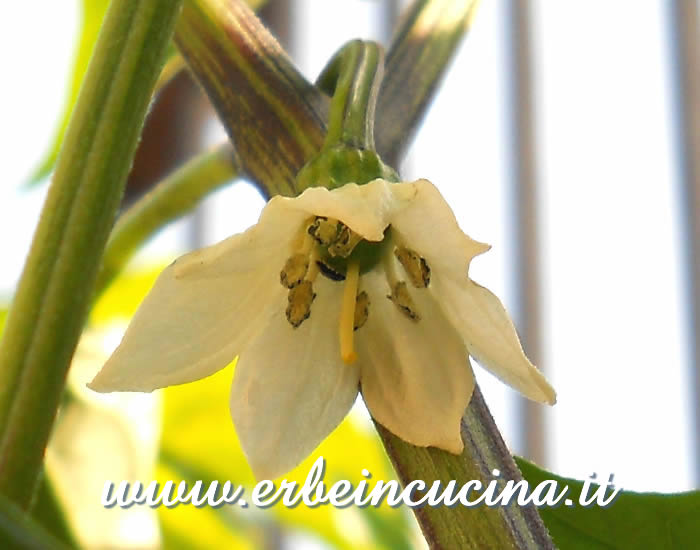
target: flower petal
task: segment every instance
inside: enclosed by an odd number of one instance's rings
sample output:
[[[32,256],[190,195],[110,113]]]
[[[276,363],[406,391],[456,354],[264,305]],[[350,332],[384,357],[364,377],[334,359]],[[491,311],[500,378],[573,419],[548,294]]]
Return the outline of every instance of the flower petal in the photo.
[[[337,332],[343,286],[320,277],[313,287],[317,295],[312,305],[310,317],[295,329],[288,323],[283,307],[274,312],[265,331],[241,354],[235,371],[230,404],[232,416],[241,444],[257,479],[273,479],[295,468],[336,427],[349,411],[357,397],[359,374],[355,365],[345,365],[341,359]]]
[[[403,245],[418,252],[432,268],[448,269],[466,273],[472,258],[489,250],[491,246],[472,239],[461,230],[453,212],[436,187],[427,180],[419,180],[411,184],[416,190],[415,196],[408,206],[402,209],[397,209],[391,221],[392,232]]]
[[[270,224],[259,224],[245,232],[208,247],[183,256],[164,270],[134,316],[119,346],[88,387],[99,392],[121,391],[149,391],[170,385],[188,382],[208,376],[230,363],[252,336],[264,329],[273,310],[284,310],[286,303],[285,289],[279,283],[279,274],[289,247],[287,242],[280,242],[280,229]]]
[[[368,322],[356,332],[363,397],[373,417],[393,433],[408,442],[418,446],[434,446],[459,454],[463,448],[460,432],[460,422],[474,388],[474,378],[463,341],[445,317],[427,289],[410,289],[411,295],[420,318],[419,322],[410,319],[386,296],[390,292],[383,274],[372,272],[362,277],[361,287],[368,292],[370,303]]]
[[[531,400],[552,405],[556,402],[556,394],[544,377],[531,363],[524,354],[517,334],[512,322],[500,300],[487,289],[472,281],[465,275],[458,279],[438,273],[431,283],[433,292],[439,297],[441,305],[461,333],[470,355],[496,376]]]
[[[382,241],[384,231],[390,223],[396,212],[409,205],[414,198],[416,190],[412,184],[397,184],[378,179],[361,186],[351,183],[330,191],[324,188],[308,188],[298,198],[286,199],[292,207],[312,215],[324,216],[340,220],[358,234],[371,241]]]

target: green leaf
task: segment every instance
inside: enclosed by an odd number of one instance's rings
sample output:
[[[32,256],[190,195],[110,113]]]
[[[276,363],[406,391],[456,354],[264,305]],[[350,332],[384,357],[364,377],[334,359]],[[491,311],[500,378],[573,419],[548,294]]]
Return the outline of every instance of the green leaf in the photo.
[[[74,65],[71,72],[69,89],[64,108],[62,112],[49,149],[44,158],[30,178],[28,184],[33,185],[45,178],[53,168],[74,106],[99,32],[109,0],[82,0],[81,5],[82,20],[80,34],[75,55]]]
[[[608,507],[602,508],[596,505],[585,508],[578,504],[583,482],[559,476],[541,469],[521,458],[515,460],[531,488],[545,480],[556,480],[559,486],[569,485],[570,491],[567,497],[574,502],[573,506],[562,505],[555,508],[540,507],[539,511],[557,547],[561,550],[631,549],[652,548],[656,550],[696,548],[700,539],[700,491],[673,494],[622,492]],[[594,484],[588,492],[589,499],[598,486]]]
[[[61,507],[56,494],[54,483],[45,475],[41,481],[38,491],[36,495],[31,514],[35,521],[60,541],[70,546],[76,546],[73,533],[67,521],[67,510]]]
[[[69,548],[53,537],[27,515],[17,506],[0,493],[0,542],[3,548],[29,550],[43,550],[49,548],[57,550],[65,550]]]

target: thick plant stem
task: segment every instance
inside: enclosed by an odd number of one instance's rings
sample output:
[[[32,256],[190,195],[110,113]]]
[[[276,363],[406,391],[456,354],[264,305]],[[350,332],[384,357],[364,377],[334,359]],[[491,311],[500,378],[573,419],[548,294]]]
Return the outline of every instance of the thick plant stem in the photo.
[[[405,13],[388,50],[386,57],[386,74],[378,97],[376,128],[377,151],[387,163],[398,168],[410,142],[439,86],[440,82],[466,33],[476,12],[480,0],[415,0]]]
[[[190,69],[205,90],[223,123],[235,147],[243,169],[252,180],[262,183],[275,194],[296,196],[295,179],[298,171],[320,148],[323,142],[326,97],[298,72],[286,54],[250,9],[240,0],[190,0],[186,3],[176,29],[175,41]]]
[[[451,479],[457,482],[457,490],[472,480],[478,480],[484,488],[493,478],[498,480],[498,494],[502,490],[506,482],[512,480],[516,483],[522,480],[522,476],[505,445],[477,386],[462,421],[461,430],[465,447],[463,453],[459,456],[434,448],[420,448],[406,443],[380,425],[375,423],[386,450],[403,484],[419,479],[425,482],[428,488],[439,479],[442,483],[442,490]],[[534,507],[519,507],[516,503],[503,507],[488,507],[483,505],[467,508],[458,503],[454,508],[424,506],[414,511],[426,539],[431,549],[454,549],[515,548],[519,550],[543,550],[555,548],[544,525]],[[470,501],[475,500],[482,491],[471,492]],[[493,474],[493,469],[501,472],[497,478]]]
[[[153,89],[183,0],[112,0],[57,162],[56,170],[0,344],[0,491],[24,508],[30,503],[42,462],[44,451],[64,386],[65,378],[86,317],[103,250],[117,210]]]
[[[43,550],[47,549],[58,550],[71,550],[71,548],[55,538],[33,519],[14,503],[0,493],[0,540],[3,544],[3,550]]]
[[[105,250],[101,269],[96,283],[96,294],[101,293],[126,264],[138,247],[159,230],[190,211],[206,195],[237,177],[238,169],[234,151],[230,143],[226,142],[218,147],[191,160],[162,181],[131,207],[120,217],[111,234]]]

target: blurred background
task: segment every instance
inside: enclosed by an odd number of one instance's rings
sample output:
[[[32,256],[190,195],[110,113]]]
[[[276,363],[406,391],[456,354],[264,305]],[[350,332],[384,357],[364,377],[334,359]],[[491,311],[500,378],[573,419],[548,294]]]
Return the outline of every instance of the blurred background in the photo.
[[[700,484],[698,319],[700,314],[700,112],[698,4],[695,0],[592,1],[484,0],[400,171],[404,179],[428,178],[440,188],[467,234],[494,247],[472,263],[471,277],[499,295],[513,315],[529,356],[543,369],[559,394],[556,407],[530,406],[476,365],[475,369],[486,399],[510,449],[561,475],[579,478],[614,475],[616,486],[639,491],[683,491]],[[100,400],[83,388],[120,337],[132,312],[160,269],[178,255],[245,229],[256,221],[264,202],[253,186],[239,180],[207,198],[192,215],[166,229],[144,249],[99,304],[78,353],[71,381],[73,396],[63,409],[48,457],[59,501],[68,506],[77,537],[89,547],[168,548],[393,548],[421,546],[412,518],[402,510],[237,510],[233,512],[180,508],[159,511],[161,528],[155,524],[155,511],[131,510],[125,519],[99,505],[104,479],[153,479],[156,462],[158,479],[219,479],[252,484],[252,477],[238,446],[227,409],[231,369],[199,383],[146,396],[111,396]],[[48,183],[27,184],[49,149],[69,92],[82,23],[101,11],[104,0],[12,3],[0,34],[0,58],[5,76],[0,95],[0,144],[4,181],[0,188],[0,310],[7,308],[20,273]],[[407,2],[395,0],[270,0],[260,13],[308,79],[313,80],[336,49],[349,39],[360,37],[388,43],[393,26]],[[194,153],[226,138],[200,89],[183,73],[168,85],[152,108],[125,201],[131,201]],[[360,403],[355,413],[297,472],[301,480],[317,455],[328,458],[328,478],[360,479],[360,468],[369,468],[375,480],[394,478]]]

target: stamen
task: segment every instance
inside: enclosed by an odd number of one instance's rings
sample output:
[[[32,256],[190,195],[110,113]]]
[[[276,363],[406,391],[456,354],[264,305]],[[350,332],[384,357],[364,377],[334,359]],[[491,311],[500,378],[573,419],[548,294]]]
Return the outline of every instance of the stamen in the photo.
[[[291,288],[288,294],[288,306],[286,310],[286,316],[291,325],[297,329],[310,315],[311,305],[316,296],[314,292],[310,281],[306,280]]]
[[[351,364],[357,359],[357,355],[354,350],[353,344],[354,334],[353,335],[355,314],[357,291],[359,280],[359,262],[351,262],[347,268],[339,325],[340,351],[341,357],[346,364]]]
[[[317,216],[308,228],[308,234],[312,236],[319,244],[326,247],[332,244],[337,240],[339,232],[338,226],[339,224],[338,220],[330,219],[325,217]]]
[[[394,249],[394,254],[403,267],[413,286],[417,288],[426,288],[430,282],[431,271],[425,259],[419,255],[414,251],[403,246],[399,246]]]
[[[319,253],[318,248],[314,247],[309,256],[310,266],[307,275],[305,279],[313,283],[315,280],[319,272]]]
[[[403,313],[410,319],[417,322],[420,321],[420,316],[417,312],[413,301],[409,293],[405,282],[401,281],[392,288],[392,294],[387,296],[399,309]]]
[[[309,267],[309,259],[308,254],[298,253],[290,257],[286,262],[280,274],[280,281],[283,286],[291,289],[300,283],[306,275]]]
[[[362,239],[361,236],[342,223],[339,223],[340,230],[336,240],[328,249],[329,254],[334,257],[338,257],[347,258]]]
[[[398,277],[397,279],[393,258],[389,255],[383,255],[383,266],[386,277],[389,284],[390,289],[393,289],[398,283]]]
[[[365,324],[368,318],[369,308],[370,302],[367,294],[365,291],[361,291],[356,297],[356,301],[354,315],[354,323],[353,327],[356,331]]]
[[[418,313],[404,281],[398,281],[394,266],[394,260],[391,255],[385,255],[383,262],[384,271],[391,290],[391,294],[387,296],[399,309],[403,313],[411,320],[418,322],[421,318]]]

